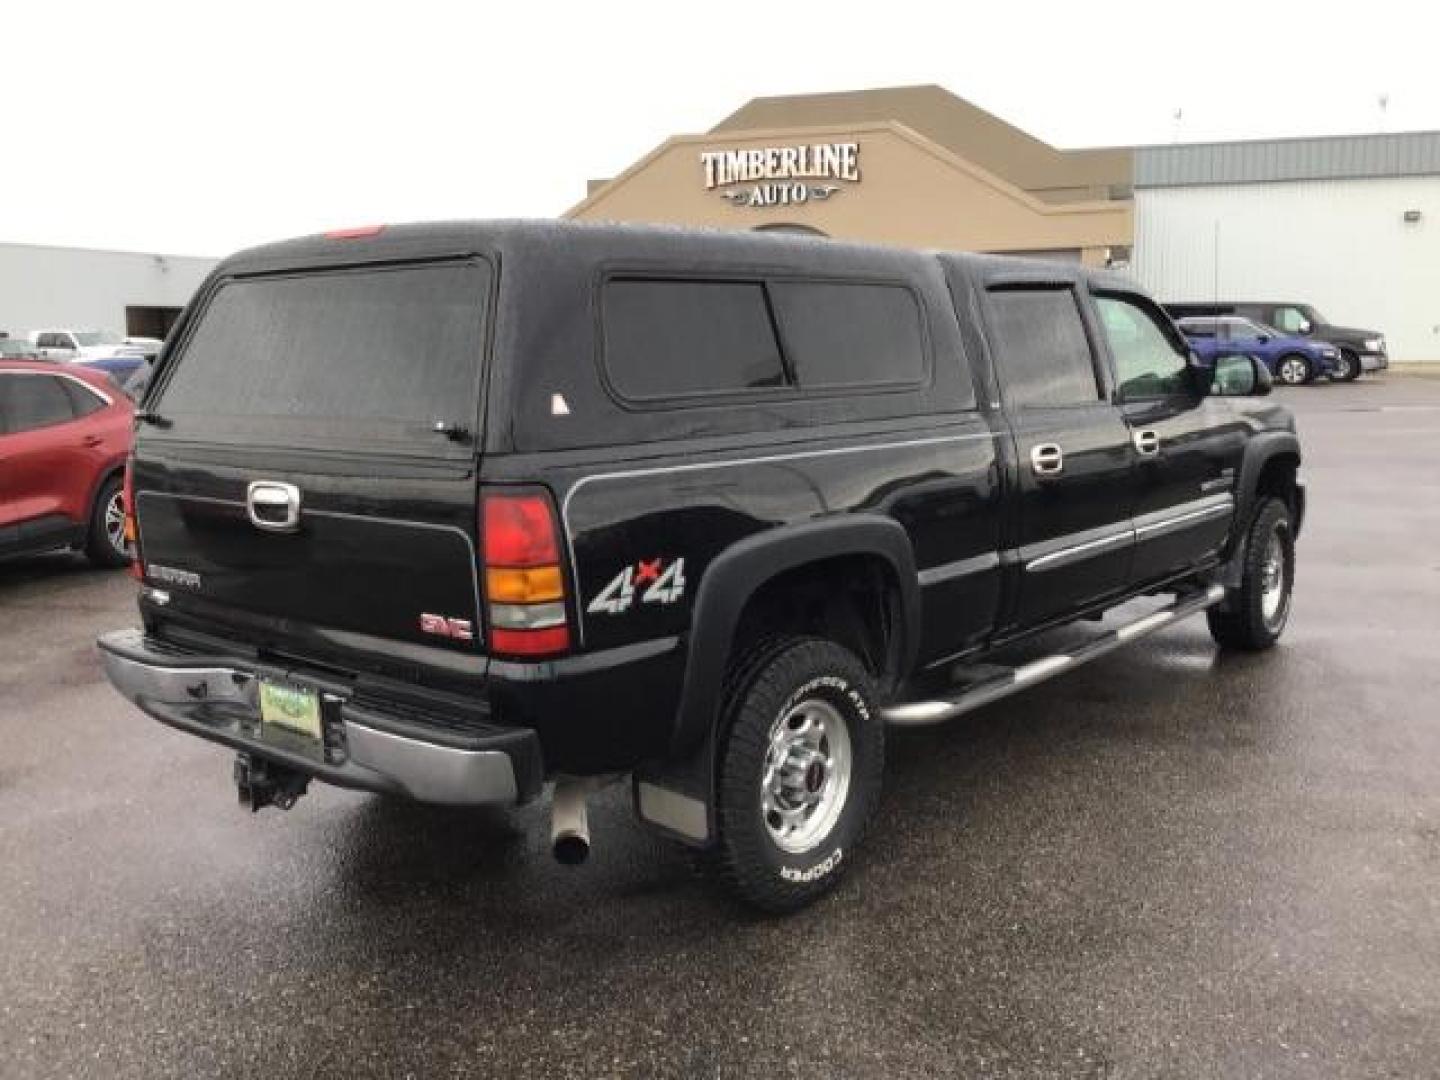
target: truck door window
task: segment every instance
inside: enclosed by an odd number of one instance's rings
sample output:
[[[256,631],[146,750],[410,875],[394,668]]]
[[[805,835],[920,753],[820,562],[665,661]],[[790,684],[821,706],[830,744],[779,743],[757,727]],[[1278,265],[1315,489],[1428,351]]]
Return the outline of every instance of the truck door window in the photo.
[[[1118,296],[1096,296],[1096,303],[1102,326],[1114,358],[1119,389],[1123,399],[1130,400],[1167,397],[1184,392],[1188,385],[1185,374],[1189,359],[1163,330],[1149,311],[1133,301]],[[1232,324],[1230,330],[1233,335],[1236,329]]]
[[[1086,404],[1101,400],[1093,357],[1073,290],[1068,287],[992,289],[989,294],[997,373],[1008,405],[1041,407]]]
[[[1309,321],[1301,310],[1295,307],[1280,307],[1275,309],[1274,320],[1276,327],[1289,333],[1300,333]]]

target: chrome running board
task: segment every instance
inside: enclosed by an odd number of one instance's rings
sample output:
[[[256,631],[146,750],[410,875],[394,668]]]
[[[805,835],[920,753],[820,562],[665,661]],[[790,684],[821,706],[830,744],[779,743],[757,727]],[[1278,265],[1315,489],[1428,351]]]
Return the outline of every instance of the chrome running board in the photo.
[[[1046,680],[1056,674],[1073,669],[1184,618],[1213,606],[1225,598],[1225,588],[1214,584],[1203,591],[1178,598],[1171,605],[1111,631],[1070,652],[1049,656],[986,676],[956,692],[936,698],[894,704],[881,711],[885,721],[894,726],[914,727],[941,723]]]

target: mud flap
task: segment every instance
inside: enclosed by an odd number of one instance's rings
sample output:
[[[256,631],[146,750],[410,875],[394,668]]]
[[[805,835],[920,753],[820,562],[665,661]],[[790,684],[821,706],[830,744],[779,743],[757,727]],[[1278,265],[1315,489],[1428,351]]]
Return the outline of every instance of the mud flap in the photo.
[[[714,777],[715,773],[714,738],[706,738],[684,759],[646,762],[634,770],[632,781],[632,799],[637,818],[652,831],[692,847],[707,847],[716,835]]]

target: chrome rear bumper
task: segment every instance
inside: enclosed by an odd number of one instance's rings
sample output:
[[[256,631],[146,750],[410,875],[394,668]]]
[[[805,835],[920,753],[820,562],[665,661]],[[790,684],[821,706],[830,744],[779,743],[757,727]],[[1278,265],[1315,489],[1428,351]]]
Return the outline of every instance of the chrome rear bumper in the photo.
[[[302,671],[280,670],[227,657],[211,657],[181,653],[146,639],[141,631],[131,629],[104,634],[97,642],[107,678],[125,698],[159,721],[214,742],[286,765],[339,786],[409,796],[423,802],[456,805],[514,805],[538,794],[542,773],[538,737],[528,729],[470,728],[458,733],[437,730],[433,740],[412,734],[415,724],[386,716],[383,705],[357,702],[329,680],[311,682]],[[325,732],[325,745],[304,745],[301,740],[266,736],[259,721],[258,688],[262,676],[304,685],[310,683],[320,696]]]

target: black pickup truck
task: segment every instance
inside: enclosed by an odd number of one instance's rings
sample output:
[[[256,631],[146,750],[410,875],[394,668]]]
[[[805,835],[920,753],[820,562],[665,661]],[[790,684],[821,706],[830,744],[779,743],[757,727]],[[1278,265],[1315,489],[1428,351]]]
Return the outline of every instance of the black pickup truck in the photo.
[[[143,625],[99,640],[108,676],[123,695],[161,722],[236,750],[235,778],[247,806],[291,805],[311,779],[450,805],[517,805],[553,784],[552,837],[557,856],[578,862],[589,849],[584,800],[600,784],[626,777],[640,821],[687,845],[746,901],[770,910],[793,910],[826,890],[846,867],[880,792],[886,727],[941,723],[1202,610],[1222,647],[1265,649],[1287,623],[1304,494],[1292,417],[1264,400],[1269,376],[1248,356],[1201,366],[1161,309],[1126,279],[1070,265],[876,248],[805,238],[540,222],[404,225],[348,231],[248,250],[221,263],[182,316],[143,400],[126,493]],[[1044,632],[1124,605],[1078,647],[1046,651]]]

